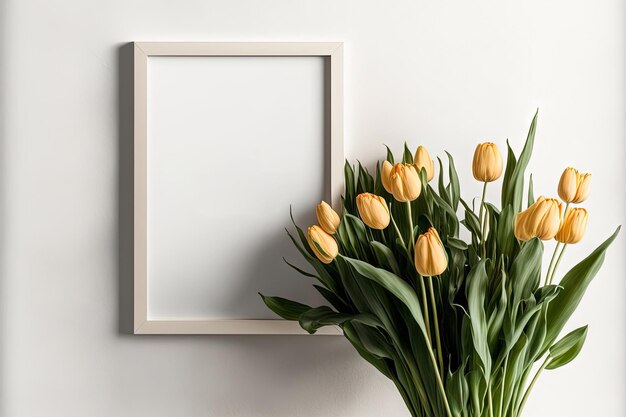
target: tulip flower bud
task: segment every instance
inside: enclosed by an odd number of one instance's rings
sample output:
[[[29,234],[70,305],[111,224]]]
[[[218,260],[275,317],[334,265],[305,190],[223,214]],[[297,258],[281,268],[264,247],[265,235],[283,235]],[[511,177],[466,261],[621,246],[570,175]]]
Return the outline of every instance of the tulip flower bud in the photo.
[[[565,214],[563,221],[559,230],[555,237],[556,240],[561,243],[570,244],[578,243],[584,235],[586,229],[588,218],[588,212],[583,208],[569,208]]]
[[[393,166],[389,161],[385,160],[382,165],[381,172],[381,181],[384,188],[388,193],[392,193],[391,182],[391,177],[393,169]]]
[[[324,231],[321,227],[315,225],[308,228],[307,240],[311,249],[312,249],[318,259],[325,264],[329,264],[338,254],[338,245],[334,238],[329,234]],[[316,243],[321,248],[321,252],[316,245]]]
[[[517,214],[515,221],[515,236],[520,240],[525,241],[537,236],[542,240],[549,240],[554,238],[560,227],[562,216],[562,203],[558,200],[541,196],[537,201],[526,210]]]
[[[422,168],[425,169],[427,176],[427,181],[429,182],[433,179],[434,175],[434,163],[429,153],[426,148],[422,146],[418,146],[414,158],[414,164],[418,173],[419,173]]]
[[[412,201],[419,197],[421,190],[421,182],[418,174],[414,166],[410,164],[397,163],[393,168],[390,180],[391,192],[396,200],[403,202]]]
[[[369,193],[364,193],[357,195],[356,200],[357,207],[360,217],[366,225],[374,229],[383,230],[389,225],[390,219],[390,214],[385,200],[383,197]]]
[[[335,233],[340,223],[340,219],[338,214],[324,201],[316,206],[316,214],[320,227],[327,233],[331,235]]]
[[[568,203],[581,203],[588,197],[590,189],[591,174],[587,173],[579,173],[575,168],[567,167],[564,171],[560,179],[558,187],[558,193],[562,200]]]
[[[503,161],[497,146],[493,143],[487,142],[478,145],[475,151],[472,167],[474,178],[482,182],[491,182],[496,180],[501,176],[503,167]]]
[[[447,267],[447,257],[442,243],[436,230],[432,227],[425,233],[420,235],[415,243],[414,254],[414,261],[417,272],[422,276],[434,276],[439,275],[445,271]]]
[[[514,225],[514,233],[517,239],[521,241],[529,241],[532,237],[528,232],[526,228],[526,222],[529,214],[528,209],[517,214],[515,218]]]

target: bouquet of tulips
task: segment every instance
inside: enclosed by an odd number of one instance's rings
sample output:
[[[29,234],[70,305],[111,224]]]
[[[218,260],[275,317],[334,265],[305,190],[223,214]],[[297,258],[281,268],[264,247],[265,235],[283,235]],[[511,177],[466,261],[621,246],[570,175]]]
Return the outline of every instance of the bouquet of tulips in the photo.
[[[558,184],[559,199],[533,196],[532,178],[524,193],[525,171],[531,157],[537,120],[535,115],[523,150],[517,157],[507,143],[506,167],[496,145],[487,142],[477,146],[472,165],[474,178],[484,184],[482,198],[477,206],[463,200],[453,158],[448,154],[447,181],[440,158],[438,181],[434,184],[434,163],[426,149],[420,146],[414,156],[406,146],[400,163],[388,149],[385,161],[377,164],[375,176],[359,163],[358,168],[345,164],[345,191],[341,216],[324,201],[316,207],[318,225],[310,226],[306,235],[294,222],[297,235],[287,233],[314,272],[308,272],[288,262],[298,273],[319,281],[314,285],[329,305],[310,306],[286,299],[261,295],[267,307],[286,320],[296,320],[309,334],[326,325],[339,326],[358,353],[394,383],[413,417],[519,417],[541,371],[559,368],[577,357],[586,337],[586,325],[556,340],[602,264],[607,248],[617,236],[617,231],[563,276],[558,268],[567,246],[579,242],[584,235],[588,216],[586,209],[572,206],[583,202],[589,194],[591,176],[567,167]],[[503,175],[500,202],[485,201],[485,189]],[[544,241],[556,240],[548,271],[542,272]],[[460,239],[461,226],[468,230],[470,239]]]

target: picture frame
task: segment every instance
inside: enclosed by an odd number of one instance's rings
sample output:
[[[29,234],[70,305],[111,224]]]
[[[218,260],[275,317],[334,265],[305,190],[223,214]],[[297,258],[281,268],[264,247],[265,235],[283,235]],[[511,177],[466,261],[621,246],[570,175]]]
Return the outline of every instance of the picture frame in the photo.
[[[133,266],[134,284],[133,300],[134,318],[133,328],[135,334],[260,334],[268,335],[305,334],[297,322],[275,319],[246,319],[178,318],[156,319],[150,316],[149,305],[149,272],[148,263],[149,241],[148,203],[149,163],[148,83],[149,63],[150,57],[322,57],[324,61],[324,137],[327,142],[324,146],[324,161],[326,198],[339,207],[343,180],[343,43],[337,42],[134,42],[133,46],[134,52],[134,117],[133,122],[134,146],[133,180],[134,184],[133,211]],[[321,335],[341,335],[340,329],[326,326],[315,333]]]

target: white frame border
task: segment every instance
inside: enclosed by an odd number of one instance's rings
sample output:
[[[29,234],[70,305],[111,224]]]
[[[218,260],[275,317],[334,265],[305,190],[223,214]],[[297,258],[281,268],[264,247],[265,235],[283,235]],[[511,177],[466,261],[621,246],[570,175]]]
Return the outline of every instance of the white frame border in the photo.
[[[329,144],[326,157],[326,169],[330,169],[327,187],[330,191],[330,198],[335,207],[339,206],[343,179],[343,43],[339,42],[134,42],[134,208],[133,212],[134,236],[134,334],[262,334],[266,335],[307,334],[296,322],[278,319],[272,320],[148,320],[147,237],[147,65],[149,56],[319,56],[327,58],[330,69],[327,74],[327,95],[326,102],[329,106]],[[340,335],[341,331],[336,327],[323,327],[315,334],[322,335]]]

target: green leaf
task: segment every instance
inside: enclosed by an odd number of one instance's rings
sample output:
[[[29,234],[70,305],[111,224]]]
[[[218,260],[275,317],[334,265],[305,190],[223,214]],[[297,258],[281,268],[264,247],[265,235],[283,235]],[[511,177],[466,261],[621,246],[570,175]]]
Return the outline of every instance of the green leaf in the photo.
[[[532,173],[529,178],[528,196],[527,199],[527,207],[529,207],[535,202],[534,195],[533,178]]]
[[[356,188],[354,171],[352,167],[346,159],[344,167],[344,180],[345,184],[344,195],[344,206],[348,213],[356,213],[355,201],[356,195]]]
[[[380,162],[376,162],[376,170],[374,178],[374,194],[383,196],[386,192],[382,183],[381,176],[381,167]]]
[[[403,162],[403,163],[412,164],[413,164],[413,157],[412,153],[409,149],[407,144],[405,141],[404,145]]]
[[[406,305],[425,337],[427,335],[421,308],[416,294],[411,286],[406,282],[396,275],[383,269],[377,268],[365,262],[358,260],[338,255],[343,259],[360,275],[377,283],[386,289]]]
[[[494,301],[497,303],[495,308],[488,321],[488,343],[491,350],[495,349],[499,336],[501,332],[508,301],[506,289],[506,281],[507,277],[503,267],[501,274],[502,276],[498,290],[498,298]]]
[[[358,165],[358,169],[357,192],[358,194],[366,192],[374,192],[374,179],[365,167],[364,168],[359,160]]]
[[[283,257],[283,261],[289,266],[295,270],[299,273],[305,276],[313,278],[319,279],[319,277],[313,274],[307,272],[303,270],[292,264]]]
[[[556,369],[572,361],[580,352],[585,341],[587,333],[587,326],[584,326],[569,333],[553,345],[549,350],[550,361],[546,367],[546,369]]]
[[[344,213],[343,219],[341,223],[345,226],[346,235],[350,246],[356,251],[355,253],[359,259],[367,259],[366,245],[368,240],[364,223],[357,217],[348,213]]]
[[[311,309],[311,307],[294,301],[279,297],[265,296],[259,292],[259,294],[267,307],[279,316],[286,320],[297,321],[302,314]]]
[[[524,245],[512,265],[510,271],[510,280],[512,284],[512,307],[515,312],[521,300],[528,299],[539,285],[543,252],[543,245],[539,239],[533,238]]]
[[[501,253],[510,257],[517,243],[513,230],[514,226],[514,218],[512,206],[509,204],[502,210],[498,224],[496,236],[497,245]]]
[[[469,206],[462,198],[461,202],[465,209],[465,217],[463,223],[470,233],[472,233],[477,240],[480,240],[481,234],[480,226],[480,222],[478,217]]]
[[[380,355],[377,355],[367,348],[357,332],[348,322],[343,327],[344,335],[355,348],[360,355],[362,357],[376,368],[383,374],[389,378],[393,378],[393,374],[390,369]]]
[[[400,268],[394,255],[391,249],[381,243],[377,241],[373,241],[370,243],[374,251],[374,253],[380,265],[389,268],[393,273],[397,275],[401,275]]]
[[[386,151],[386,160],[392,164],[392,165],[395,164],[394,159],[393,153],[387,145],[385,145]]]
[[[469,398],[469,388],[467,380],[464,374],[465,362],[453,373],[449,373],[446,383],[446,392],[451,410],[454,416],[460,416],[467,409],[467,405]]]
[[[433,188],[429,186],[428,189],[428,194],[432,196],[438,206],[444,210],[449,216],[448,221],[448,226],[450,231],[450,235],[454,236],[458,236],[459,223],[454,209],[435,192]]]
[[[534,143],[538,114],[538,109],[531,123],[531,124],[524,147],[510,176],[510,178],[507,178],[506,184],[507,188],[502,190],[504,200],[502,205],[503,207],[507,204],[511,204],[515,214],[521,210],[522,196],[524,185],[524,176],[525,170],[530,160]]]
[[[468,249],[468,244],[462,240],[457,238],[451,237],[447,237],[446,240],[447,246],[463,251]]]
[[[438,188],[439,194],[446,202],[450,204],[451,200],[447,190],[444,184],[444,176],[443,165],[441,160],[438,156],[437,159],[439,165]],[[426,168],[422,168],[423,171]]]
[[[331,325],[341,325],[348,321],[356,321],[372,327],[382,327],[382,325],[378,319],[373,315],[364,313],[355,315],[339,313],[326,306],[319,306],[321,307],[312,308],[302,313],[299,317],[299,322],[301,327],[308,332],[312,334],[316,332],[321,327]]]
[[[449,161],[449,175],[450,179],[452,207],[456,211],[458,207],[460,199],[460,185],[458,176],[452,155],[446,151]]]
[[[503,181],[501,195],[501,207],[506,207],[509,203],[507,199],[508,197],[508,189],[509,189],[513,172],[517,163],[516,157],[507,138],[507,161]]]
[[[604,262],[605,254],[607,249],[615,239],[620,231],[619,226],[614,233],[598,247],[587,257],[571,269],[560,282],[562,289],[558,295],[548,306],[546,339],[545,337],[544,350],[555,340],[578,305],[584,294],[588,286],[599,270]]]
[[[511,350],[505,372],[506,376],[506,381],[504,390],[505,394],[503,407],[504,411],[508,408],[511,401],[516,383],[519,381],[524,369],[524,360],[528,342],[526,335],[522,334]]]
[[[333,292],[322,286],[313,284],[313,286],[332,306],[336,309],[340,311],[346,311],[351,310],[350,308],[344,300]]]
[[[488,277],[485,268],[485,260],[481,260],[470,272],[467,278],[467,294],[468,312],[470,320],[472,337],[474,348],[482,364],[483,373],[487,382],[491,373],[491,356],[488,344],[488,332],[486,315],[484,306],[484,302],[486,294]]]

